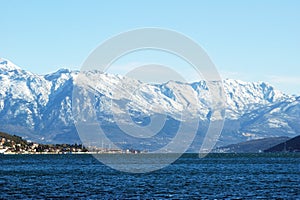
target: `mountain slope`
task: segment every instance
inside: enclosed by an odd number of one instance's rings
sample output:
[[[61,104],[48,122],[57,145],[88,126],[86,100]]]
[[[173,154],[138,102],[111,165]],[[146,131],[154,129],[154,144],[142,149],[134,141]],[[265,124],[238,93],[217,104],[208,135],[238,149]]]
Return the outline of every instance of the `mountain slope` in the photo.
[[[293,138],[276,145],[272,147],[265,150],[265,152],[300,152],[300,135]]]
[[[271,137],[273,138],[268,138],[253,140],[248,141],[239,143],[237,144],[232,144],[224,147],[220,147],[214,150],[214,152],[227,153],[257,153],[262,152],[267,149],[281,143],[286,141],[290,139],[291,138],[285,137]]]

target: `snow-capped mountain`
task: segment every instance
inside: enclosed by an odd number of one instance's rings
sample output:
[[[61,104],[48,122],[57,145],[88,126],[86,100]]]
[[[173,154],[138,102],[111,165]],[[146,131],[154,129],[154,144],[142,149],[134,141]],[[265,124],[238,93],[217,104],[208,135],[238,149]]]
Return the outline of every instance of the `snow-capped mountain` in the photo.
[[[32,140],[61,143],[66,142],[78,142],[79,140],[74,123],[75,118],[72,114],[72,110],[81,109],[90,109],[88,104],[82,104],[77,108],[72,107],[72,94],[79,72],[62,69],[46,75],[38,75],[21,69],[8,60],[0,59],[0,130],[16,134]],[[93,71],[84,73],[80,80],[86,88],[91,88],[94,93],[94,102],[97,118],[113,134],[118,131],[115,119],[125,124],[133,119],[138,124],[148,123],[149,116],[158,115],[167,115],[171,120],[170,124],[163,130],[167,132],[182,120],[181,115],[185,111],[188,120],[200,119],[199,136],[206,129],[211,117],[210,103],[211,99],[209,90],[205,81],[201,81],[189,84],[173,81],[160,84],[148,84],[130,78]],[[224,88],[226,95],[226,122],[220,140],[220,145],[240,142],[249,139],[278,136],[285,136],[292,137],[300,134],[300,97],[290,96],[275,89],[269,84],[262,82],[253,83],[227,79],[223,81]],[[87,118],[90,116],[82,116]]]

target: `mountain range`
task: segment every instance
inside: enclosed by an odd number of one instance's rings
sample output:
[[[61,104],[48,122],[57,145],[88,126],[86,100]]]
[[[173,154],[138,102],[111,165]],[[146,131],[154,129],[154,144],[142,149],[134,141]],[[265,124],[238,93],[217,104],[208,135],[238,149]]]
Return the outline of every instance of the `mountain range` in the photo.
[[[166,115],[169,121],[165,125],[152,144],[159,146],[167,143],[174,137],[168,132],[173,132],[181,121],[180,115],[183,111],[187,112],[191,122],[194,118],[200,121],[196,136],[191,148],[197,149],[211,119],[210,103],[211,99],[207,85],[205,81],[186,83],[174,81],[158,84],[148,84],[131,78],[95,71],[84,73],[85,86],[93,88],[95,95],[95,106],[97,118],[113,140],[129,145],[130,141],[117,141],[120,130],[116,120],[124,124],[128,123],[129,117],[137,124],[141,125],[149,123],[149,117],[155,115]],[[0,131],[9,132],[37,142],[56,143],[69,143],[80,142],[74,123],[75,118],[72,113],[78,108],[72,108],[73,94],[74,85],[80,72],[63,69],[44,75],[35,74],[22,69],[6,59],[0,59]],[[300,134],[300,96],[287,95],[265,82],[246,82],[238,80],[226,79],[223,84],[226,95],[226,110],[224,128],[217,144],[222,146],[254,139],[259,139],[269,137],[294,137]],[[133,143],[135,148],[147,148],[139,143]],[[88,109],[88,105],[82,104],[79,109]],[[129,136],[126,140],[133,139]],[[112,113],[113,104],[115,109]]]

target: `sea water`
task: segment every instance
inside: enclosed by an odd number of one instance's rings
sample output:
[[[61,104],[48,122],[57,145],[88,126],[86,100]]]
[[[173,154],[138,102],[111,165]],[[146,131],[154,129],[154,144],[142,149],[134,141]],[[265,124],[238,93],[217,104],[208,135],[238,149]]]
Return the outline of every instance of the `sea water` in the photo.
[[[172,164],[162,169],[147,173],[127,173],[114,170],[100,162],[91,155],[0,155],[0,199],[37,199],[41,198],[83,199],[199,199],[252,199],[256,198],[267,199],[300,199],[300,154],[265,154],[210,154],[204,158],[199,158],[198,154],[185,154]],[[148,155],[117,155],[120,161],[136,156],[146,156]],[[165,155],[157,155],[158,159],[163,159]]]

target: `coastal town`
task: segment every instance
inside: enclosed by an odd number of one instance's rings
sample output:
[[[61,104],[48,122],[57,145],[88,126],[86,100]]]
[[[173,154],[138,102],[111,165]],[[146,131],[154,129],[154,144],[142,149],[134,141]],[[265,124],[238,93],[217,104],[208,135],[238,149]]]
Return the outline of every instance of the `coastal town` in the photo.
[[[84,145],[80,144],[41,144],[33,142],[27,141],[18,136],[14,135],[10,135],[6,133],[0,132],[0,154],[90,154],[113,153],[132,153],[136,154],[141,152],[137,150],[129,149],[124,150],[120,149],[104,148],[90,147],[86,148]]]

